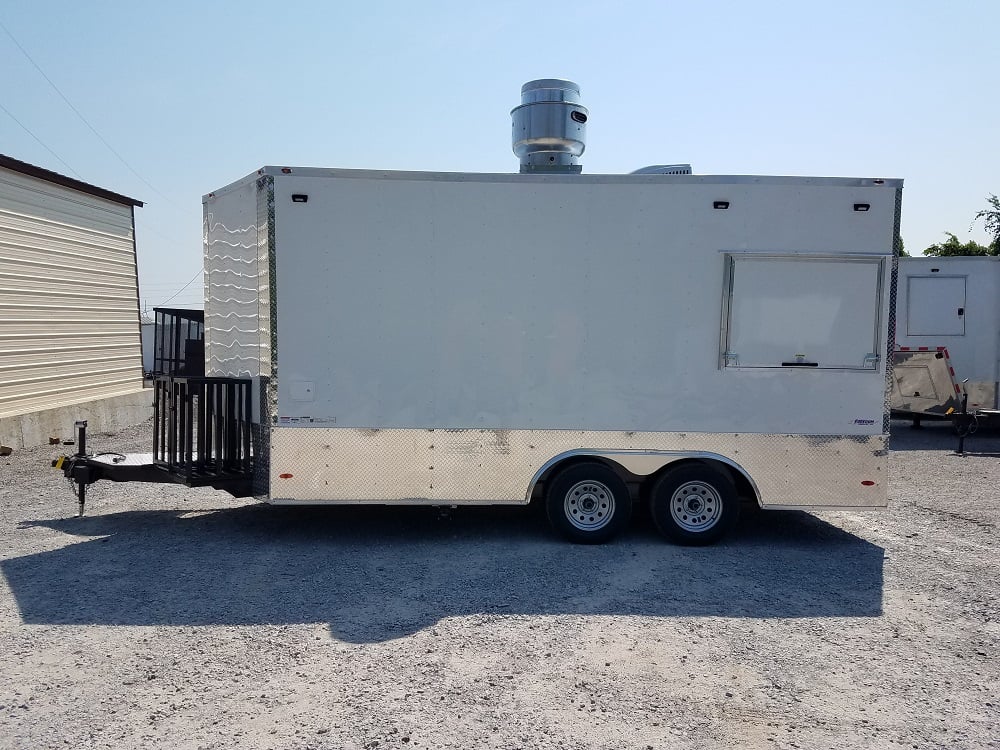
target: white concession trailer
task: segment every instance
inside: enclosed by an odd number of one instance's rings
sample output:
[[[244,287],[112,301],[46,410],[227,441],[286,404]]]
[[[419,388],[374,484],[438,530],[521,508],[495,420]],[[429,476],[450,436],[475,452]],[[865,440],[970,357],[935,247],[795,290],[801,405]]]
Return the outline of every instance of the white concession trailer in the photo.
[[[205,381],[246,386],[244,421],[251,438],[248,493],[274,504],[354,503],[451,505],[544,502],[553,527],[573,541],[602,542],[624,528],[634,503],[649,503],[656,526],[681,544],[713,542],[733,526],[742,498],[766,508],[866,508],[886,505],[891,327],[902,182],[894,179],[691,175],[669,167],[622,175],[583,175],[577,165],[586,115],[566,81],[526,83],[525,104],[514,111],[514,149],[523,157],[520,174],[401,172],[267,166],[204,197],[205,277]],[[560,140],[531,137],[533,106],[565,126]],[[186,460],[212,460],[210,438],[189,449]],[[171,428],[160,434],[160,468],[184,464],[161,454]]]

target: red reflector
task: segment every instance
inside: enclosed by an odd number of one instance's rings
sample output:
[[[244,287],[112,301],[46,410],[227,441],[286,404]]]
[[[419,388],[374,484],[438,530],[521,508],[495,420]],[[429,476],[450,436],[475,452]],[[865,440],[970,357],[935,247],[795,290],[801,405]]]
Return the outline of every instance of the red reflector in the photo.
[[[292,169],[285,167],[287,168],[282,168],[281,171],[284,174],[290,174],[292,171]]]
[[[864,480],[860,483],[864,486],[874,486],[876,483],[874,481],[868,480]]]
[[[283,474],[279,474],[279,478],[286,479],[288,479],[293,478],[293,474],[289,473],[281,473]]]

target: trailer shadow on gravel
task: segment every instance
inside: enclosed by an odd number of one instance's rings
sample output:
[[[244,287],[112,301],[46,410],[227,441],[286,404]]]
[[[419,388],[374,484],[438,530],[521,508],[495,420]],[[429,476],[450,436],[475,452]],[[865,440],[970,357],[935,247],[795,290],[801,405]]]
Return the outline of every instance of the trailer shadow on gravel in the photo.
[[[0,561],[25,623],[55,625],[177,626],[329,623],[332,637],[349,642],[375,642],[405,636],[453,615],[561,615],[714,616],[747,618],[872,617],[882,613],[883,549],[808,514],[791,511],[746,514],[736,535],[722,544],[704,548],[677,547],[664,542],[639,519],[621,540],[604,546],[577,546],[553,539],[534,508],[463,508],[444,518],[429,508],[280,508],[251,505],[218,510],[126,512],[82,518],[39,520],[22,526],[41,526],[88,539],[53,550]]]

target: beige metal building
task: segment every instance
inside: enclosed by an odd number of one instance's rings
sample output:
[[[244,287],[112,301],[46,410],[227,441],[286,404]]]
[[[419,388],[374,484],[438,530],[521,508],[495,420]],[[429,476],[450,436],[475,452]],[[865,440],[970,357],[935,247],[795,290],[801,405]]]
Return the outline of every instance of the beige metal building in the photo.
[[[73,419],[92,419],[95,427],[112,428],[137,420],[148,397],[143,391],[134,211],[142,202],[0,154],[0,442],[17,447],[45,442],[48,437],[71,435]]]

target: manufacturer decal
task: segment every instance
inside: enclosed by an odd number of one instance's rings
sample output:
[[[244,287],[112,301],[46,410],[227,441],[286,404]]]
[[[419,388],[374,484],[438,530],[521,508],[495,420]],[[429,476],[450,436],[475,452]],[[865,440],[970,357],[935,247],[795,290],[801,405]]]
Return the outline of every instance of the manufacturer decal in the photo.
[[[858,418],[853,420],[853,424],[861,426],[870,426],[875,424],[875,419],[864,419]]]

